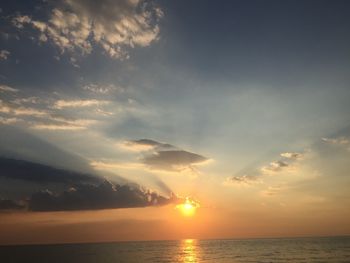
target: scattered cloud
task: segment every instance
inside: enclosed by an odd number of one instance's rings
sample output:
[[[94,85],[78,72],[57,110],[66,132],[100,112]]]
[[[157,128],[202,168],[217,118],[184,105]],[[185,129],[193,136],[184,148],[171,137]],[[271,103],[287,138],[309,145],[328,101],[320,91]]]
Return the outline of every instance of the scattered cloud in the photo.
[[[262,174],[273,175],[271,174],[276,174],[280,172],[291,172],[295,170],[296,168],[296,162],[297,162],[301,161],[304,157],[304,153],[292,152],[285,152],[280,154],[281,157],[283,157],[282,159],[273,161],[268,164],[261,167],[260,170]]]
[[[0,50],[0,61],[3,60],[8,60],[6,59],[10,56],[10,52],[6,50]]]
[[[117,185],[106,180],[102,183],[97,185],[87,184],[82,184],[72,187],[68,190],[60,194],[55,194],[47,190],[33,194],[30,199],[28,205],[30,210],[35,211],[55,211],[78,210],[93,210],[100,209],[123,208],[128,208],[154,206],[164,205],[178,201],[178,198],[174,196],[167,198],[158,194],[159,193],[144,190],[140,188],[127,185]]]
[[[158,22],[162,18],[163,14],[162,10],[155,6],[154,2],[139,0],[132,1],[128,0],[113,1],[115,0],[103,0],[98,2],[81,0],[65,0],[55,2],[55,6],[51,11],[47,21],[42,21],[36,20],[27,15],[18,15],[12,19],[13,25],[20,29],[28,25],[39,32],[38,40],[42,42],[50,41],[59,48],[62,53],[67,51],[72,52],[77,51],[82,55],[91,53],[93,49],[93,44],[98,44],[110,57],[114,58],[123,59],[128,58],[127,48],[132,48],[136,46],[144,47],[148,46],[159,38],[159,29]]]

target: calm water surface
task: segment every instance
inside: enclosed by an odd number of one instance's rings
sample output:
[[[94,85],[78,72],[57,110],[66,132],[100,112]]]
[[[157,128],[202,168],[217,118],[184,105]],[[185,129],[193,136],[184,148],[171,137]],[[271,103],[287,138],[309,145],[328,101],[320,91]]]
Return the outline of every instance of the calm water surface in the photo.
[[[302,238],[280,239],[223,240],[197,240],[163,241],[131,242],[106,243],[102,244],[37,245],[17,246],[0,246],[0,254],[1,262],[62,262],[75,263],[79,262],[86,263],[94,262],[98,263],[111,262],[115,263],[120,262],[181,262],[185,263],[194,262],[209,262],[222,263],[231,262],[233,263],[248,262],[323,262],[327,263],[334,262],[341,263],[350,262],[350,237],[331,237],[329,238]]]

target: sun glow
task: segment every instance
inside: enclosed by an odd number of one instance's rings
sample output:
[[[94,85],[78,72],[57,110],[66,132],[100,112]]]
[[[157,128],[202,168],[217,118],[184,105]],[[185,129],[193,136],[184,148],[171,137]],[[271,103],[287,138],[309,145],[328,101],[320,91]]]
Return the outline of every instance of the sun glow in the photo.
[[[198,208],[200,207],[199,203],[192,199],[188,197],[187,196],[184,202],[184,203],[179,204],[175,207],[185,216],[193,216]]]

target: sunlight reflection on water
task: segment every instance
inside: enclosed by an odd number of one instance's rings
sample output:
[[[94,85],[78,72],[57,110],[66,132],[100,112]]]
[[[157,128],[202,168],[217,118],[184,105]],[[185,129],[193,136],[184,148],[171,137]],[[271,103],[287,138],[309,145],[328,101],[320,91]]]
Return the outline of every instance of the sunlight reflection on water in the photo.
[[[197,252],[198,254],[197,244],[197,240],[191,239],[184,239],[186,240],[182,240],[182,252],[183,257],[181,261],[184,263],[189,263],[198,262],[198,257]]]

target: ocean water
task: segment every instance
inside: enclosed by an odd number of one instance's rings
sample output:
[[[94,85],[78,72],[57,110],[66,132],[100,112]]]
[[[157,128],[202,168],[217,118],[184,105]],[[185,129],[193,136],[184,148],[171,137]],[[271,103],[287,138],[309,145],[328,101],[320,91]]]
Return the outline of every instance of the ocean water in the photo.
[[[88,263],[92,262],[99,263],[109,262],[113,263],[122,262],[181,262],[185,263],[194,262],[209,262],[222,263],[230,262],[235,263],[246,262],[309,262],[326,263],[335,262],[339,263],[344,262],[350,262],[350,237],[325,237],[323,238],[306,238],[272,239],[228,240],[191,240],[191,239],[175,241],[119,242],[113,243],[85,244],[39,245],[9,246],[0,246],[0,262],[8,263],[13,262],[31,262],[36,263],[47,262],[52,263],[56,262],[69,263]]]

